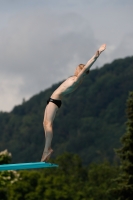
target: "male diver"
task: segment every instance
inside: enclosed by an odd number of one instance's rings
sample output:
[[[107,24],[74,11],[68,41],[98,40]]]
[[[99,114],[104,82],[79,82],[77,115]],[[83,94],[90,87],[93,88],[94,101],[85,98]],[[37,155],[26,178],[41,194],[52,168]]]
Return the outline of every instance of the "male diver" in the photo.
[[[53,134],[53,127],[52,127],[55,116],[57,111],[61,106],[62,102],[62,98],[66,95],[72,92],[77,89],[80,84],[81,84],[83,80],[89,72],[89,70],[90,68],[97,59],[102,52],[106,49],[106,44],[103,44],[96,52],[95,54],[85,65],[83,64],[78,65],[78,66],[75,71],[74,75],[65,80],[53,93],[47,102],[47,105],[45,109],[44,115],[44,119],[43,123],[45,134],[45,145],[43,153],[41,160],[41,162],[45,162],[48,161],[53,151],[51,147],[51,145]]]

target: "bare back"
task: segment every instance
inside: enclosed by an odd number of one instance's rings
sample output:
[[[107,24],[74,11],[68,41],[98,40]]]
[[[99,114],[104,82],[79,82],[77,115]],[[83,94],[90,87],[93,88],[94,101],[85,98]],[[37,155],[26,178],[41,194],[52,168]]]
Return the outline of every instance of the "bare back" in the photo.
[[[64,96],[70,93],[72,93],[76,88],[77,90],[77,87],[81,84],[82,80],[81,79],[77,79],[77,78],[76,76],[72,76],[70,77],[63,82],[54,92],[51,97],[52,98],[56,99],[60,99]]]

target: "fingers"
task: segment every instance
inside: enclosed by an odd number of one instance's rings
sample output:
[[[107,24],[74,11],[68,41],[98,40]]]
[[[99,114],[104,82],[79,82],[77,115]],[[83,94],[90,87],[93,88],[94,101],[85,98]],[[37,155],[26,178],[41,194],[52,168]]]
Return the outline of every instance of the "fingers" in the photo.
[[[100,46],[103,48],[104,51],[106,48],[106,44],[102,44],[104,45]]]
[[[101,45],[101,47],[99,49],[99,51],[100,53],[106,49],[106,44],[105,44]]]

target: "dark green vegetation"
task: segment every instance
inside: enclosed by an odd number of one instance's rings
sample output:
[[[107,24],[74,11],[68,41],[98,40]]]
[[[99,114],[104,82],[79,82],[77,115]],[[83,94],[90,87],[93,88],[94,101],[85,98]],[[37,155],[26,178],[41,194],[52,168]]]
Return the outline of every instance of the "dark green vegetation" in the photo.
[[[59,168],[41,169],[37,170],[25,171],[10,171],[0,172],[0,196],[1,200],[100,200],[133,200],[133,134],[133,92],[130,92],[127,102],[127,115],[126,132],[121,139],[122,143],[122,147],[116,151],[119,156],[121,162],[120,166],[115,165],[111,165],[109,162],[105,161],[99,164],[94,163],[87,165],[89,166],[84,167],[80,158],[76,154],[64,153],[63,155],[57,156],[55,160],[51,161],[59,164]],[[0,153],[0,163],[10,163],[11,155],[6,151]]]
[[[108,162],[104,162],[101,164],[92,164],[88,167],[83,167],[81,160],[79,156],[67,153],[64,153],[64,155],[58,156],[54,162],[58,163],[60,167],[58,168],[44,169],[28,171],[8,172],[0,172],[0,199],[3,200],[100,200],[113,200],[111,194],[107,191],[115,186],[111,179],[116,177],[118,173],[118,167],[111,166]],[[6,177],[10,177],[7,180]]]
[[[121,161],[121,165],[120,166],[121,172],[117,179],[116,178],[117,186],[117,187],[111,191],[115,196],[119,200],[132,200],[133,198],[133,92],[130,92],[127,102],[127,111],[126,109],[127,116],[127,120],[128,118],[126,125],[127,125],[126,132],[121,138],[122,146],[118,151],[117,149],[117,153],[119,156]]]
[[[100,162],[107,158],[109,161],[113,162],[116,158],[113,149],[120,147],[119,139],[125,131],[125,123],[126,119],[125,112],[125,106],[129,91],[133,91],[133,57],[128,57],[128,58],[116,60],[110,64],[106,64],[102,68],[93,70],[90,73],[86,78],[78,90],[77,90],[72,94],[68,96],[63,100],[63,104],[56,117],[54,124],[54,136],[52,144],[54,151],[53,157],[61,154],[66,151],[78,154],[81,157],[84,164],[88,164],[92,162]],[[13,162],[26,162],[39,161],[41,157],[44,145],[44,134],[42,125],[43,117],[43,112],[45,108],[46,101],[54,90],[58,87],[60,83],[54,85],[50,88],[34,96],[29,100],[18,106],[15,106],[11,113],[0,112],[0,151],[7,149],[12,152],[13,158]]]

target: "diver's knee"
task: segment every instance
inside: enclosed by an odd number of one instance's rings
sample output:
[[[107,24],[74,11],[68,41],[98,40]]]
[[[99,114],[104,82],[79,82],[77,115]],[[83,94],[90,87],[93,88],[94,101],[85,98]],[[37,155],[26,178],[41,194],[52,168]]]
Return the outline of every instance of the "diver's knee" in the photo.
[[[43,124],[44,128],[47,129],[52,129],[52,122],[45,120],[44,119]]]

